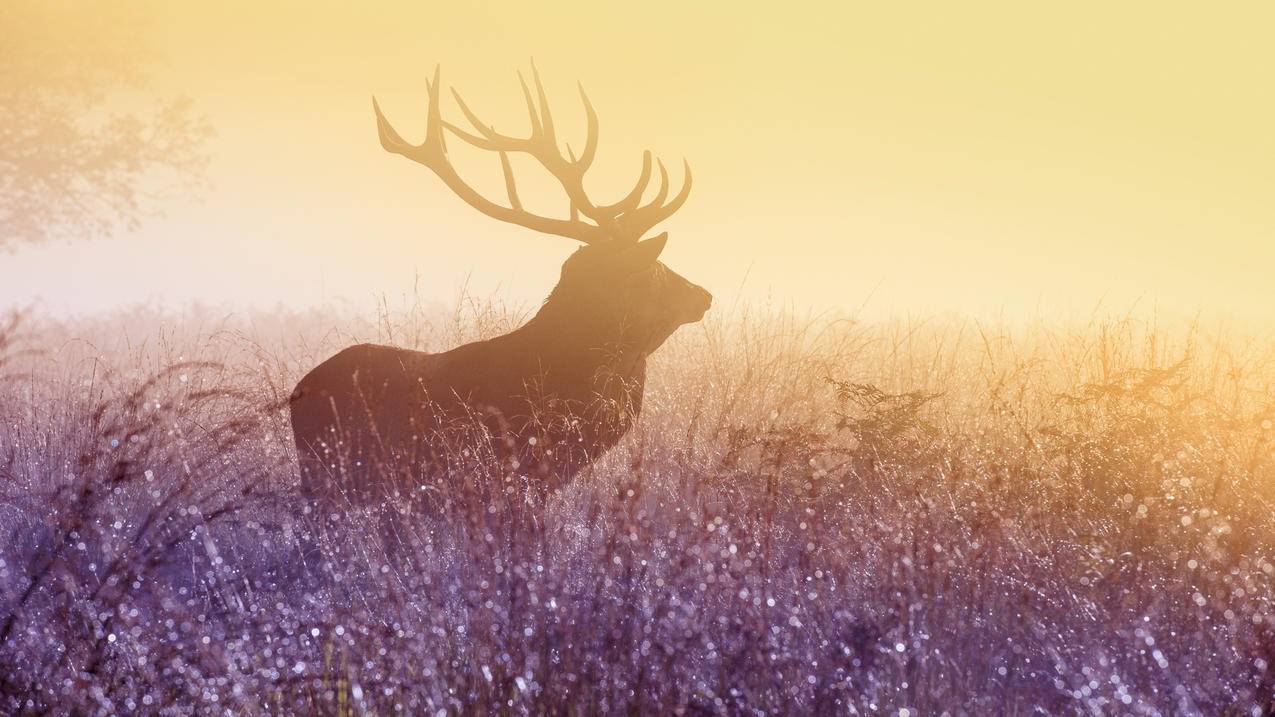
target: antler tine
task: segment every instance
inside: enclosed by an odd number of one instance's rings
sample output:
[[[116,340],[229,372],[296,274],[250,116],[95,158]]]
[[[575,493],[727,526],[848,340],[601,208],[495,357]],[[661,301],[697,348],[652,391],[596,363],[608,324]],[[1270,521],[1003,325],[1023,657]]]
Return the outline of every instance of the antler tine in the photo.
[[[455,88],[451,88],[452,95],[461,111],[472,126],[482,134],[482,138],[477,137],[450,123],[446,123],[448,129],[459,136],[478,146],[490,149],[493,148],[483,144],[481,140],[485,139],[489,144],[500,138],[493,128],[485,124],[469,107]]]
[[[393,153],[402,154],[411,147],[395,130],[385,117],[374,95],[372,101],[374,111],[377,121],[378,137],[383,149]]]
[[[577,163],[582,172],[591,166],[596,154],[598,144],[599,124],[596,112],[583,87],[582,83],[577,83],[586,115],[587,125],[587,134],[584,149]]]
[[[427,121],[424,147],[444,153],[446,148],[441,116],[441,103],[439,97],[439,92],[441,85],[441,64],[436,64],[434,76],[432,82],[427,80],[427,86],[429,101],[429,107],[427,111]]]
[[[656,195],[650,203],[653,207],[662,205],[668,194],[668,190],[669,186],[667,169],[661,160],[657,160],[658,167],[660,175],[660,184]]]
[[[610,205],[599,207],[599,209],[620,216],[633,212],[639,205],[642,197],[649,183],[652,166],[652,153],[648,150],[643,152],[643,166],[638,180],[633,189],[620,201]]]
[[[523,208],[517,193],[515,177],[514,176],[507,152],[501,151],[499,154],[506,187],[507,194],[511,205],[515,210],[521,211]]]
[[[438,125],[441,120],[438,110],[438,89],[441,67],[436,66],[433,82],[426,80],[429,105],[427,111],[426,138],[422,145],[416,146],[406,142],[385,117],[375,97],[372,98],[374,112],[377,120],[378,136],[383,148],[388,151],[412,158],[435,149],[443,149],[441,131]]]
[[[532,129],[531,132],[531,142],[541,137],[543,130],[540,120],[538,108],[537,108],[522,72],[518,71],[517,74],[525,100]]]
[[[543,131],[545,142],[553,147],[556,154],[557,150],[555,130],[549,103],[533,58],[530,64],[540,111],[540,123]]]
[[[667,191],[662,191],[656,200],[634,211],[624,224],[639,237],[680,209],[689,196],[693,182],[691,169],[688,161],[684,159],[684,182],[679,192],[669,203],[660,205]]]
[[[568,199],[569,207],[569,216],[572,221],[578,220],[579,216],[579,211],[576,204],[569,195]],[[575,166],[577,160],[569,144],[567,144],[566,149],[569,161]],[[584,169],[588,167],[580,169],[580,176],[583,176]]]

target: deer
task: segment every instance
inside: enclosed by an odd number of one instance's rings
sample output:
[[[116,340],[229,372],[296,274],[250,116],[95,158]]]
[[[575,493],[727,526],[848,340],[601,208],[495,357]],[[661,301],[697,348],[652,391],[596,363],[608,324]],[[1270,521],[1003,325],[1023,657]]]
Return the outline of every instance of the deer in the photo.
[[[564,261],[559,280],[537,312],[521,326],[505,334],[436,353],[366,343],[348,347],[315,367],[298,382],[288,402],[305,497],[328,506],[371,506],[430,493],[454,474],[478,439],[491,448],[482,454],[539,492],[557,490],[619,442],[633,426],[642,408],[648,358],[681,326],[701,321],[711,306],[711,294],[658,261],[669,235],[645,236],[684,205],[692,185],[689,162],[683,159],[684,181],[671,200],[669,174],[662,160],[653,162],[660,181],[652,199],[644,202],[653,174],[652,152],[644,151],[638,180],[630,191],[614,203],[600,203],[588,196],[584,180],[598,149],[599,118],[582,85],[578,85],[586,122],[586,139],[578,157],[569,147],[562,153],[544,88],[533,62],[532,87],[518,74],[531,126],[527,137],[503,135],[477,117],[454,88],[450,91],[469,128],[442,119],[439,67],[427,81],[428,107],[424,142],[407,143],[387,120],[374,96],[372,101],[381,147],[429,169],[450,191],[483,215],[537,232],[576,240],[582,245]],[[509,155],[528,155],[560,185],[570,205],[566,219],[531,213],[521,203]],[[467,184],[447,157],[450,138],[499,155],[509,205],[490,200]]]

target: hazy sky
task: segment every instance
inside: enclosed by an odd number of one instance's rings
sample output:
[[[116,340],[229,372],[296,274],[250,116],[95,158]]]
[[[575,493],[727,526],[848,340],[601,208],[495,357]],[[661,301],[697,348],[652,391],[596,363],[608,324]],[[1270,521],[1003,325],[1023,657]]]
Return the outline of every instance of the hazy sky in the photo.
[[[798,306],[859,308],[881,315],[947,312],[1028,314],[1085,313],[1097,305],[1214,312],[1258,319],[1275,317],[1275,42],[1275,3],[1175,2],[986,3],[830,2],[457,2],[357,6],[352,3],[175,3],[152,12],[148,30],[165,65],[154,70],[158,89],[189,94],[219,132],[211,144],[210,188],[197,203],[175,203],[136,233],[96,241],[25,248],[0,257],[0,304],[83,310],[142,301],[304,305],[344,298],[364,306],[383,293],[393,302],[418,283],[423,298],[448,300],[462,287],[531,302],[546,294],[573,242],[499,224],[464,205],[425,169],[380,149],[370,106],[373,93],[406,138],[419,141],[424,125],[425,79],[436,63],[476,110],[503,131],[522,132],[526,124],[514,71],[534,56],[568,136],[583,129],[574,82],[583,81],[601,117],[601,154],[590,187],[607,202],[629,188],[646,147],[678,166],[685,155],[695,171],[695,188],[685,208],[662,226],[671,236],[665,263],[724,298],[743,294]],[[496,158],[460,153],[455,162],[492,196],[503,200]],[[524,199],[545,212],[566,210],[550,181],[522,166]]]

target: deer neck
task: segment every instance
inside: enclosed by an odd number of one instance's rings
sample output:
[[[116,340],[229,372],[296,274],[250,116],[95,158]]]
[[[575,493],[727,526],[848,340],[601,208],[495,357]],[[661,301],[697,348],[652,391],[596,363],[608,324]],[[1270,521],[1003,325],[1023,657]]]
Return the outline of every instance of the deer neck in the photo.
[[[636,343],[626,339],[620,322],[613,320],[601,320],[550,311],[548,305],[516,332],[529,348],[528,354],[548,373],[557,375],[565,380],[585,380],[592,384],[607,383],[617,380],[627,383],[641,382],[645,372],[646,353]]]

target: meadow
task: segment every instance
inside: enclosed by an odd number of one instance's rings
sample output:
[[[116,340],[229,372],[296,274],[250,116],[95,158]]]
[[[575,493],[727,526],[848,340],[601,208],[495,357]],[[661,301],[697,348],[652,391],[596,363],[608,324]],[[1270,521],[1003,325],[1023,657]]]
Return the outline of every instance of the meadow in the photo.
[[[373,518],[351,511],[326,533],[300,494],[285,401],[299,375],[346,344],[369,340],[434,351],[511,329],[523,311],[464,297],[448,310],[408,303],[366,315],[347,309],[222,315],[207,309],[170,313],[149,309],[71,321],[26,314],[0,326],[0,714],[884,714],[1268,714],[1275,703],[1275,516],[1275,343],[1232,329],[1113,316],[1076,324],[986,324],[952,317],[878,322],[757,307],[722,308],[676,334],[653,358],[643,416],[623,442],[511,531],[505,518],[522,496],[518,474],[475,468],[486,498],[446,516],[413,519],[392,556]]]

